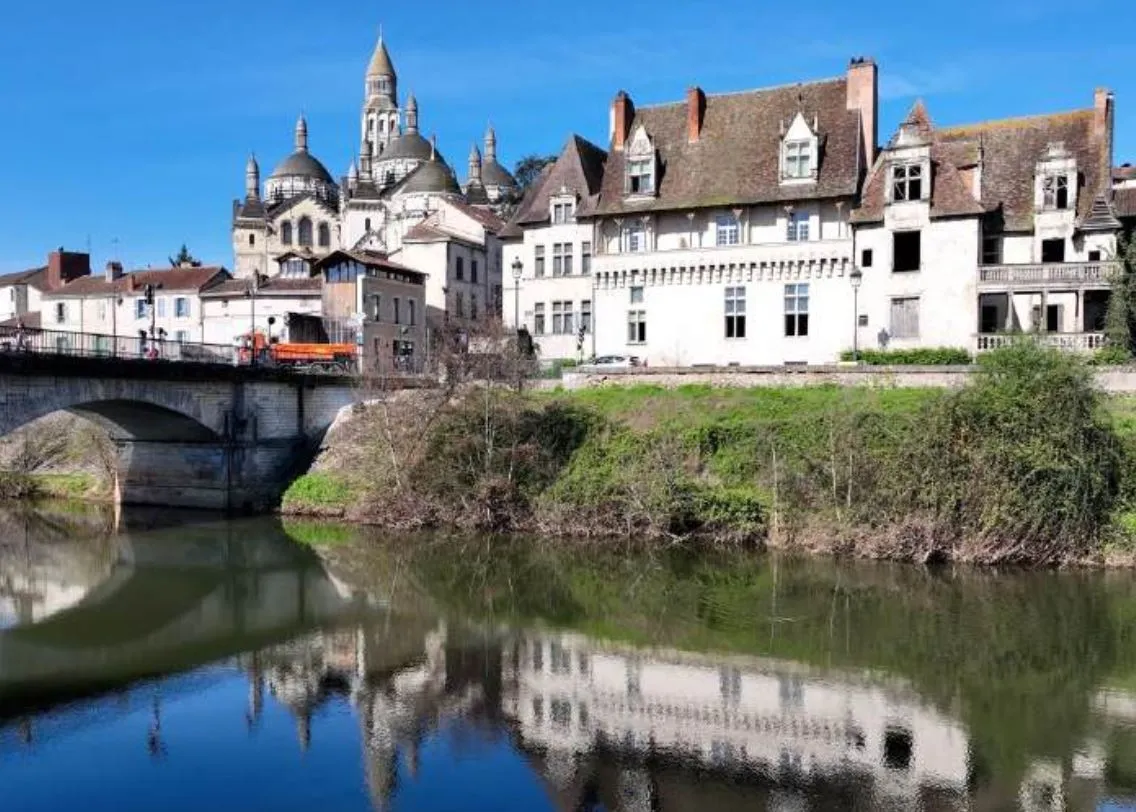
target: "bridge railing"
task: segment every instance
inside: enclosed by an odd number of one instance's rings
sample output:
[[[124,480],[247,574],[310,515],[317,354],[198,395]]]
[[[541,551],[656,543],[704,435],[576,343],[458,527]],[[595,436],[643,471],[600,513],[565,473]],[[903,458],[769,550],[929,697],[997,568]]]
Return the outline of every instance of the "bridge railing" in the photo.
[[[153,339],[149,337],[82,333],[5,326],[0,328],[0,354],[34,354],[97,358],[112,358],[207,364],[233,364],[237,362],[236,348],[232,345],[210,344],[172,340],[168,337]]]

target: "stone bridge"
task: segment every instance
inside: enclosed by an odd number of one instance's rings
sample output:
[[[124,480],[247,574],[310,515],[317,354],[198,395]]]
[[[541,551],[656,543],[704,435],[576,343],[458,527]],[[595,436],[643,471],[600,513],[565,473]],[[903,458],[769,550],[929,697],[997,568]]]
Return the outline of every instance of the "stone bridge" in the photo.
[[[68,411],[89,418],[107,430],[118,450],[115,492],[119,503],[256,512],[274,507],[287,484],[310,462],[321,438],[342,408],[356,401],[357,383],[346,377],[298,374],[278,369],[28,354],[0,356],[0,436],[56,411]]]

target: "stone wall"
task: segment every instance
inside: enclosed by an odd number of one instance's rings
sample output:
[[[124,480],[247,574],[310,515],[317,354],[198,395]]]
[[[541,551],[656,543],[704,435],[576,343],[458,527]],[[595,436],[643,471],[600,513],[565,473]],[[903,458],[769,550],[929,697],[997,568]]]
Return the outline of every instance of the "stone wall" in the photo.
[[[764,387],[844,386],[886,388],[952,388],[964,385],[973,373],[973,368],[966,366],[908,366],[886,367],[818,366],[814,367],[741,367],[725,369],[660,368],[608,371],[602,373],[578,372],[566,373],[561,380],[541,381],[538,388],[553,389],[560,387],[570,390],[599,386],[622,386],[647,385],[671,388],[688,385],[743,388]],[[1114,394],[1136,393],[1136,367],[1104,367],[1096,373],[1097,382],[1104,391]]]

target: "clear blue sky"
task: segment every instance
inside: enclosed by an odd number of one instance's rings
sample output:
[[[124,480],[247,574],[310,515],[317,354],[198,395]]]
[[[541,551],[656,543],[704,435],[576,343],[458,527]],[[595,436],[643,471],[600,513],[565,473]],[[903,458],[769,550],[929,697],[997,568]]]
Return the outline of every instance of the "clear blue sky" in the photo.
[[[841,74],[851,55],[874,55],[881,67],[881,139],[886,139],[916,97],[924,97],[934,120],[945,124],[1090,106],[1095,85],[1117,92],[1116,161],[1136,160],[1136,4],[1129,0],[1030,0],[782,4],[647,0],[498,3],[445,0],[419,2],[183,0],[49,0],[6,3],[0,34],[0,152],[5,156],[0,199],[0,272],[35,266],[53,247],[91,248],[98,268],[115,249],[129,268],[163,264],[183,241],[203,260],[230,265],[229,228],[232,199],[242,195],[245,158],[254,149],[266,174],[290,149],[295,118],[302,109],[309,118],[312,149],[337,177],[345,172],[357,144],[364,71],[381,23],[400,77],[400,91],[417,93],[425,132],[437,131],[440,148],[462,176],[470,144],[493,120],[506,164],[529,152],[556,152],[572,130],[604,145],[609,101],[621,86],[640,104],[680,99],[690,83],[716,93]]]

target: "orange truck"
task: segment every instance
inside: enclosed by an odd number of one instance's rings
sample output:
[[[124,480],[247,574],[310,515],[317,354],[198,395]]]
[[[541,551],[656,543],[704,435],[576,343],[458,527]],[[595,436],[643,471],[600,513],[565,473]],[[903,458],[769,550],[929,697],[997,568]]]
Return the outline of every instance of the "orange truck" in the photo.
[[[290,367],[310,372],[347,373],[356,369],[357,346],[349,343],[332,344],[328,343],[284,343],[268,340],[264,334],[258,331],[253,335],[246,333],[239,338],[238,360],[243,366],[252,363],[254,350],[257,364],[265,366]]]

